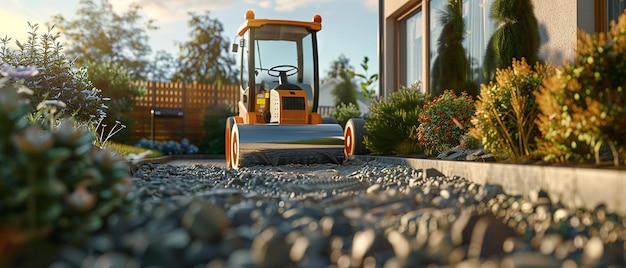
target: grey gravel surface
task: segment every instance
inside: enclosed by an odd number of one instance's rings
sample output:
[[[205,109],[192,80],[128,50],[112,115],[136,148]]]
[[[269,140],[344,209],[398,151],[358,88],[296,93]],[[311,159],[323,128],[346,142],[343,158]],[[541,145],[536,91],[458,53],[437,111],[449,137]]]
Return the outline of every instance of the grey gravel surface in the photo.
[[[64,246],[52,267],[386,267],[624,267],[626,263],[626,219],[599,206],[592,211],[568,208],[553,202],[547,194],[539,190],[524,196],[508,196],[499,185],[479,185],[459,177],[427,176],[423,171],[406,167],[354,160],[340,165],[290,165],[274,167],[262,166],[230,170],[218,166],[192,165],[146,164],[138,167],[133,176],[139,199],[134,214],[129,217],[112,216],[105,229],[95,234],[88,244],[81,246]]]

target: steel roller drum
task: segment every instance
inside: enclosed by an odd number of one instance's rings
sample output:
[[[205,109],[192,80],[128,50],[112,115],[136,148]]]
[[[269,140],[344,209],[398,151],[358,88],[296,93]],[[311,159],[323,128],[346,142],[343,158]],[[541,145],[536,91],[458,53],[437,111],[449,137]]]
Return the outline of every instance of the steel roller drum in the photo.
[[[297,125],[273,124],[235,124],[232,129],[231,136],[231,162],[235,168],[243,166],[262,165],[305,164],[330,163],[341,163],[344,159],[344,145],[343,130],[341,126],[337,124]]]

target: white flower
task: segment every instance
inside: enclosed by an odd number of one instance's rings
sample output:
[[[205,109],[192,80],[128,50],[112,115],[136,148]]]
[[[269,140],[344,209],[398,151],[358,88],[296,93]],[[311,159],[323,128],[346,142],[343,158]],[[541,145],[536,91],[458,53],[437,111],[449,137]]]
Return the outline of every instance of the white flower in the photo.
[[[36,67],[34,66],[25,66],[27,67],[22,66],[15,68],[5,63],[0,70],[0,74],[3,76],[8,77],[15,79],[24,79],[32,77],[38,74],[39,73]]]

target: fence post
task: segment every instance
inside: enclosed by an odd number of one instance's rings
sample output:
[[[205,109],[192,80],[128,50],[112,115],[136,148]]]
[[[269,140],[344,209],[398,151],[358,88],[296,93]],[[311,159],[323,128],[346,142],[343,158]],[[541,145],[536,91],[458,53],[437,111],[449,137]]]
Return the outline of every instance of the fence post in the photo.
[[[152,99],[151,116],[151,141],[154,142],[155,129],[154,118],[154,111],[156,104],[156,81],[152,81]]]
[[[186,106],[186,83],[183,82],[182,85],[182,112],[183,110],[182,119],[182,133],[181,141],[184,137],[185,139],[185,122],[186,114],[185,110]]]

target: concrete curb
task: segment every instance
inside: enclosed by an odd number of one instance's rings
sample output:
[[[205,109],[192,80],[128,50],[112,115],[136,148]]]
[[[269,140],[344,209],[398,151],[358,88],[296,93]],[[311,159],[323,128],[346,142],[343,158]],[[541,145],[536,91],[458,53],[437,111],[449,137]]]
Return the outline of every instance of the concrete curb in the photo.
[[[621,170],[568,166],[548,166],[460,161],[455,161],[420,159],[360,155],[355,158],[365,161],[377,161],[391,164],[406,165],[416,169],[423,169],[428,173],[439,172],[446,176],[459,176],[480,184],[500,184],[507,193],[515,195],[527,195],[532,191],[542,189],[549,194],[553,202],[560,202],[566,206],[571,207],[592,209],[600,204],[605,204],[608,210],[624,215],[626,211],[626,170]]]

